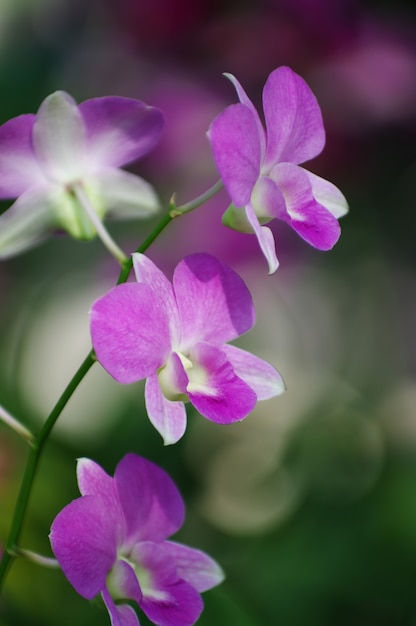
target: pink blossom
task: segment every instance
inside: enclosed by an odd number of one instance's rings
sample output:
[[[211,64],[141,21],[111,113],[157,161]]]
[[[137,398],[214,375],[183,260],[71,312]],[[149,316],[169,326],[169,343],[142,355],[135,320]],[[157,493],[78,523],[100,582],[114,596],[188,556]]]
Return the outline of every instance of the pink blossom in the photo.
[[[254,232],[269,265],[269,273],[274,272],[278,266],[272,230],[262,225],[276,218],[284,221],[311,245],[321,250],[328,250],[335,244],[341,234],[338,219],[349,210],[344,195],[332,184],[298,165],[320,154],[324,146],[325,134],[320,109],[315,97],[303,79],[287,67],[279,67],[268,76],[263,92],[263,103],[266,131],[253,104],[236,78],[227,74],[236,89],[240,103],[227,107],[212,123],[208,133],[217,167],[232,201],[223,218],[225,224],[243,232]]]
[[[279,374],[271,365],[251,354],[227,343],[249,330],[253,326],[255,319],[252,297],[242,279],[231,269],[210,255],[200,253],[186,257],[175,268],[172,284],[156,266],[143,254],[133,254],[133,261],[137,282],[119,285],[94,303],[91,310],[91,333],[93,345],[98,361],[118,382],[126,384],[146,379],[145,400],[149,418],[168,445],[182,438],[186,428],[186,412],[184,403],[189,401],[203,416],[217,423],[228,424],[247,417],[258,401],[283,393],[284,385]]]

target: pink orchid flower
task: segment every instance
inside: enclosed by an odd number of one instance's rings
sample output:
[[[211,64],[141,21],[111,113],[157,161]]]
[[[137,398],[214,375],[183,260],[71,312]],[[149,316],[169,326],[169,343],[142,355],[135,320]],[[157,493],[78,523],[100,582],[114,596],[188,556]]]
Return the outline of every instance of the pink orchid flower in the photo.
[[[245,418],[258,402],[284,392],[284,384],[279,374],[271,365],[251,354],[227,343],[249,330],[253,326],[255,319],[252,298],[243,280],[231,269],[210,255],[202,253],[187,256],[174,268],[173,285],[145,255],[135,253],[132,258],[137,282],[118,285],[94,303],[90,313],[92,342],[98,361],[118,382],[127,384],[146,379],[145,399],[148,416],[167,444],[176,443],[183,435],[186,428],[186,412],[184,402],[190,402],[205,417],[217,423],[227,424]]]
[[[270,229],[262,225],[276,218],[286,222],[308,243],[320,250],[327,250],[333,247],[340,235],[339,218],[347,212],[348,206],[343,194],[333,184],[310,172],[299,165],[319,154],[324,147],[325,135],[320,109],[315,97],[303,79],[287,67],[279,67],[268,76],[263,92],[263,103],[266,131],[253,104],[236,78],[226,73],[236,89],[240,103],[227,107],[212,123],[208,133],[217,167],[232,201],[223,218],[224,224],[243,232],[254,232],[269,265],[269,273],[273,273],[278,266],[273,235]]]
[[[82,496],[68,504],[57,516],[51,526],[50,541],[55,555],[66,577],[79,594],[90,601],[100,593],[110,614],[112,626],[139,626],[137,615],[127,601],[134,601],[152,622],[160,626],[191,626],[198,619],[203,607],[200,593],[222,582],[224,575],[218,564],[205,553],[167,539],[183,525],[185,511],[183,500],[175,484],[163,470],[149,461],[131,453],[124,457],[116,467],[114,477],[110,477],[98,464],[88,459],[79,459],[77,469],[78,484]]]

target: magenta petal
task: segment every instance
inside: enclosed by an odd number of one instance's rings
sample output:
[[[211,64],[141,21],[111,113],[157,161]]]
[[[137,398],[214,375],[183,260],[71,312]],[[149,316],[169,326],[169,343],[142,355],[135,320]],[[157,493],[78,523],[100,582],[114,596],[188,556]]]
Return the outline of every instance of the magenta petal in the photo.
[[[287,216],[282,218],[304,239],[311,245],[321,250],[328,250],[336,243],[340,235],[340,227],[336,218],[324,207],[316,201],[312,193],[312,187],[309,177],[304,169],[291,163],[279,163],[272,171],[271,176],[279,186],[285,198],[287,212]]]
[[[98,464],[91,460],[86,458],[80,458],[77,464],[77,478],[80,491],[83,496],[91,495],[92,496],[99,496],[104,504],[109,520],[114,527],[118,539],[121,540],[124,534],[124,518],[119,499],[117,493],[114,479],[107,474]]]
[[[261,150],[261,154],[263,158],[265,150],[266,144],[266,137],[264,128],[257,111],[252,102],[246,93],[244,89],[236,77],[229,73],[223,74],[231,81],[235,88],[239,99],[242,104],[249,108],[253,115],[255,119],[257,127],[260,142]]]
[[[141,603],[141,608],[148,618],[155,624],[159,626],[192,626],[199,618],[203,608],[203,603],[199,594],[191,585],[184,581],[180,580],[169,586],[169,594],[172,599],[171,602],[163,602],[144,597]]]
[[[183,524],[185,512],[183,500],[176,486],[168,475],[160,468],[151,462],[134,454],[128,454],[121,460],[116,469],[114,476],[127,527],[126,544],[132,545],[138,541],[148,540],[159,541],[164,539],[176,532]]]
[[[224,574],[221,568],[216,561],[203,552],[175,542],[165,542],[164,546],[168,559],[174,563],[179,577],[186,581],[199,592],[203,592],[221,583],[224,578]]]
[[[170,350],[169,330],[168,325],[169,321],[161,298],[146,285],[134,283],[129,283],[116,286],[92,305],[90,315],[92,343],[98,360],[101,364],[118,382],[127,384],[143,379],[152,374],[163,364]]]
[[[145,284],[158,294],[163,302],[167,317],[169,321],[169,325],[171,336],[171,342],[174,344],[178,342],[181,334],[178,309],[172,284],[163,273],[146,255],[138,253],[132,254],[133,266],[137,282]]]
[[[181,350],[186,353],[194,344],[200,341],[205,341],[216,344],[220,344],[238,337],[253,326],[255,319],[254,307],[251,296],[244,282],[238,274],[211,255],[200,253],[186,257],[178,264],[174,272],[173,282],[182,324],[182,333]]]
[[[162,437],[165,445],[175,444],[185,433],[187,420],[185,407],[183,401],[169,401],[161,392],[157,373],[146,380],[145,391],[145,400],[146,408],[150,421]]]
[[[40,169],[34,154],[31,139],[32,131],[36,116],[32,114],[25,114],[12,119],[0,126],[0,198],[13,198],[17,197],[33,186],[46,181]]]
[[[234,372],[243,380],[255,391],[258,400],[264,400],[281,394],[285,389],[284,383],[280,375],[274,367],[265,361],[250,353],[231,345],[225,345],[222,348],[233,367]]]
[[[199,617],[203,607],[201,597],[194,587],[180,578],[175,567],[175,562],[169,560],[169,552],[166,548],[166,542],[159,544],[147,542],[138,544],[132,552],[132,559],[146,569],[150,576],[147,589],[142,585],[143,598],[139,606],[150,620],[159,626],[191,626]]]
[[[225,186],[234,204],[238,207],[242,207],[249,201],[252,189],[260,173],[261,157],[261,142],[255,115],[248,107],[242,104],[236,104],[225,109],[211,124],[208,134],[211,144],[215,162]]]
[[[140,626],[138,618],[133,608],[126,604],[117,604],[117,606],[106,588],[102,592],[102,597],[109,613],[112,626]]]
[[[154,148],[160,138],[164,123],[162,111],[137,100],[114,96],[90,99],[80,104],[79,109],[86,127],[88,152],[91,159],[97,166],[108,166],[119,167],[140,158]]]
[[[85,496],[71,502],[58,514],[51,526],[50,540],[53,551],[66,577],[78,593],[87,599],[91,599],[101,592],[105,585],[107,575],[111,569],[116,559],[117,540],[114,527],[109,521],[105,503],[101,498],[94,496]]]
[[[284,66],[272,71],[267,80],[263,92],[263,104],[265,116],[267,133],[267,148],[264,166],[267,170],[279,162],[286,161],[298,164],[313,158],[321,152],[325,143],[325,135],[320,108],[314,95],[304,80],[289,68]]]
[[[190,381],[188,388],[188,395],[191,402],[203,416],[215,422],[225,424],[240,420],[247,416],[253,409],[256,403],[256,394],[244,381],[237,376],[223,351],[217,347],[207,344],[199,343],[193,349],[190,356],[197,373],[194,380],[188,371]]]

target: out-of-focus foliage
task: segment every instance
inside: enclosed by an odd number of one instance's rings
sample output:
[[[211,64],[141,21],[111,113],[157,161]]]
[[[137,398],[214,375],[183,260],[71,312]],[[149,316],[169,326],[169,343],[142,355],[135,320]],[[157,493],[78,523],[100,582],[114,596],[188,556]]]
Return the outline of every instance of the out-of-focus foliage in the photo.
[[[23,112],[35,112],[48,93],[63,88],[79,101],[96,96],[115,94],[139,98],[165,110],[166,132],[158,149],[132,169],[152,181],[166,203],[174,191],[183,202],[203,191],[217,179],[205,133],[213,117],[236,98],[221,72],[235,73],[257,105],[267,73],[284,63],[307,79],[322,106],[327,135],[326,148],[310,169],[340,186],[352,210],[341,222],[342,238],[332,252],[323,254],[310,249],[282,224],[274,229],[282,267],[270,278],[254,238],[224,229],[219,218],[228,204],[225,193],[170,226],[148,253],[168,273],[185,254],[198,251],[211,252],[243,274],[256,299],[257,327],[239,343],[277,366],[288,386],[285,395],[264,404],[242,423],[223,428],[189,412],[189,428],[182,442],[166,448],[144,414],[142,384],[120,387],[95,365],[64,412],[40,465],[22,539],[24,547],[51,555],[47,537],[52,519],[76,495],[75,458],[88,455],[112,473],[121,456],[131,450],[160,464],[178,484],[188,505],[187,521],[177,539],[206,551],[221,563],[228,577],[222,586],[206,594],[201,624],[318,626],[414,626],[416,619],[416,338],[414,323],[416,316],[414,236],[416,228],[414,200],[416,117],[416,61],[414,5],[411,1],[360,2],[353,0],[271,0],[215,3],[172,0],[145,3],[137,0],[2,1],[0,7],[0,48],[1,122]],[[116,282],[117,269],[98,241],[85,245],[62,236],[0,266],[0,402],[30,427],[38,428],[89,348],[87,312],[92,301]],[[60,573],[17,559],[11,570],[0,605],[0,626],[92,625],[108,623],[107,614],[79,597]],[[6,535],[26,456],[25,445],[0,425],[0,542]],[[129,253],[143,240],[152,223],[109,224],[115,238]]]

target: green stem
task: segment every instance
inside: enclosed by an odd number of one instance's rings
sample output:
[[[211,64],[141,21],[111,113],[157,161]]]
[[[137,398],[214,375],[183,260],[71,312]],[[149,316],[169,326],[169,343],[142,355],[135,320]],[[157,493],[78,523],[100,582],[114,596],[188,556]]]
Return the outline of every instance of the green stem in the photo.
[[[7,411],[0,404],[0,420],[2,421],[24,439],[31,445],[34,438],[33,434]]]
[[[21,551],[18,545],[34,479],[38,466],[42,450],[53,427],[67,403],[96,360],[94,351],[91,350],[69,383],[43,425],[37,436],[33,438],[12,520],[9,535],[0,564],[0,589],[4,580],[9,567],[12,561]],[[169,211],[159,222],[142,244],[135,251],[143,254],[164,229],[174,218],[184,214],[200,206],[221,189],[222,184],[218,183],[212,187],[193,201],[176,208],[173,198],[170,203]],[[132,267],[132,262],[131,258],[119,259],[121,263],[121,269],[117,284],[126,283]]]

